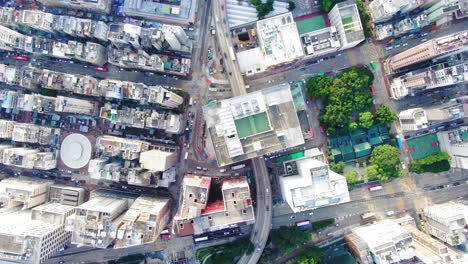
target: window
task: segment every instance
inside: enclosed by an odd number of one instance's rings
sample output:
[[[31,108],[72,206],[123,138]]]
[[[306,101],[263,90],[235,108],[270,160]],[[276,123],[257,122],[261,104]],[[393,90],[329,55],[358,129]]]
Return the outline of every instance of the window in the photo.
[[[178,226],[180,226],[180,229],[184,229],[184,224],[182,223]]]

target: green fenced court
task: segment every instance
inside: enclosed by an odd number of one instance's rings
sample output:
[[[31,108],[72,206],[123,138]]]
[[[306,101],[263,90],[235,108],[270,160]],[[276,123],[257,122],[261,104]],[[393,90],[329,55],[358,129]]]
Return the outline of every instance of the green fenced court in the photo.
[[[271,130],[270,124],[268,119],[267,112],[262,112],[264,113],[260,113],[239,119],[234,121],[239,138],[245,138],[261,133]]]

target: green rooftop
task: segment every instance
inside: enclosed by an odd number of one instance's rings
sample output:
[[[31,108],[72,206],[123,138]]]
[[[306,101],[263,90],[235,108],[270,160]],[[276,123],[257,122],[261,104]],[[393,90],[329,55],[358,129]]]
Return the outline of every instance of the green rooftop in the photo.
[[[371,146],[368,142],[366,142],[359,144],[353,146],[356,158],[359,158],[370,155],[372,151],[372,147]]]
[[[369,141],[372,146],[375,146],[383,144],[383,140],[382,137],[378,136],[378,137],[369,138],[371,139]]]
[[[323,16],[317,16],[315,17],[303,20],[296,22],[296,24],[299,34],[300,35],[311,32],[321,29],[325,28],[326,26]]]
[[[432,134],[416,138],[410,139],[406,141],[408,148],[409,153],[412,160],[417,160],[433,155],[437,154],[441,152],[437,136],[436,134]]]
[[[296,109],[296,111],[301,111],[306,110],[306,106],[304,96],[302,89],[302,82],[297,82],[292,85],[291,90],[292,95],[294,104]]]
[[[234,121],[239,138],[241,139],[255,135],[261,133],[271,130],[271,129],[267,114],[266,112],[262,112],[257,114],[238,119]]]
[[[460,136],[462,141],[464,141],[468,139],[468,131],[465,131],[461,133]]]
[[[163,4],[161,10],[162,13],[165,14],[170,14],[171,12],[171,6],[166,4]]]

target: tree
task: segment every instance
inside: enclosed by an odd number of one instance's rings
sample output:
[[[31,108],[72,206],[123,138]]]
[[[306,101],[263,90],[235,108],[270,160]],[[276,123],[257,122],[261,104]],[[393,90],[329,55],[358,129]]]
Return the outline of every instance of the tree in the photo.
[[[328,13],[334,6],[338,1],[339,3],[339,0],[322,0],[321,3],[321,8],[322,12],[324,12]]]
[[[381,123],[388,124],[390,124],[394,122],[397,118],[397,114],[389,107],[385,105],[381,105],[377,108],[376,115],[376,120]]]
[[[288,9],[289,11],[293,11],[296,7],[295,3],[291,1],[289,1],[288,4]]]
[[[274,246],[275,246],[283,253],[289,253],[295,248],[302,245],[311,239],[310,233],[306,233],[299,230],[298,226],[287,227],[289,226],[282,226],[278,229],[274,229],[271,234],[271,240]]]
[[[322,264],[324,256],[320,249],[316,247],[309,247],[303,252],[292,260],[288,261],[288,264]]]
[[[346,163],[342,161],[341,161],[337,163],[331,163],[331,168],[334,172],[342,174],[346,165]]]
[[[382,177],[379,171],[380,171],[379,167],[376,165],[371,165],[366,168],[366,171],[367,177],[369,181],[378,180],[382,178]]]
[[[351,184],[355,182],[358,176],[358,173],[355,171],[349,171],[343,174],[343,175],[346,179],[348,184]]]
[[[351,122],[348,127],[349,127],[349,130],[352,131],[356,130],[358,128],[358,124],[355,122]]]
[[[373,116],[371,112],[364,112],[359,114],[359,120],[360,126],[366,129],[369,129],[373,124]]]
[[[385,181],[392,177],[400,177],[399,163],[400,165],[400,154],[397,148],[393,146],[389,145],[382,145],[374,148],[372,152],[370,160],[373,165],[377,165],[379,169],[379,176]]]
[[[273,5],[274,0],[266,0],[268,1],[264,3],[263,4],[261,0],[251,0],[250,3],[256,7],[257,15],[259,19],[263,19],[267,14],[274,10]]]
[[[309,78],[306,83],[306,86],[309,96],[319,98],[328,96],[330,92],[330,86],[332,82],[332,79],[328,77],[317,76],[315,77]]]

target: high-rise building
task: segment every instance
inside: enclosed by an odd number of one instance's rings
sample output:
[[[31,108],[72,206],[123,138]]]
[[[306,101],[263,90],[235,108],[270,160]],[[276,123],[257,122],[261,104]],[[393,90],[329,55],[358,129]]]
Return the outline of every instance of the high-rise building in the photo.
[[[415,257],[414,243],[410,233],[400,225],[390,220],[384,220],[375,224],[353,228],[350,234],[345,235],[345,240],[351,251],[360,264],[371,264],[375,263],[384,264],[402,263],[404,261],[409,260]]]
[[[156,241],[159,235],[169,221],[170,207],[170,200],[166,198],[157,198],[145,196],[140,196],[133,203],[123,217],[117,231],[117,239],[115,245],[116,248],[120,248],[127,247],[149,243]]]
[[[111,196],[111,195],[102,196],[98,194],[95,196],[90,198],[90,200],[76,207],[76,213],[67,219],[66,230],[72,233],[71,243],[73,244],[90,246],[98,248],[106,248],[113,242],[116,237],[116,232],[118,228],[119,222],[117,218],[127,210],[129,206],[129,202],[126,198],[115,195]]]
[[[0,181],[0,201],[1,207],[12,208],[21,205],[24,209],[28,209],[44,203],[47,201],[49,187],[54,183],[52,181],[48,181],[31,178],[8,178]]]
[[[39,10],[19,10],[18,13],[16,23],[33,28],[39,30],[49,32],[54,32],[53,27],[54,19],[54,15],[50,13],[46,13]]]
[[[192,175],[186,175],[183,180],[182,203],[175,218],[176,226],[178,234],[183,236],[220,230],[231,227],[253,224],[255,219],[249,185],[246,177],[241,177],[237,179],[224,180],[220,185],[212,186],[211,178]],[[222,200],[210,200],[209,194],[211,188],[221,188]]]
[[[421,108],[411,108],[413,109],[408,109],[400,112],[398,116],[400,121],[400,123],[402,130],[407,131],[414,131],[426,128],[428,127],[428,119],[425,111]]]
[[[112,1],[108,0],[40,0],[38,1],[47,6],[54,6],[73,9],[86,10],[109,13],[110,12],[111,4]]]
[[[427,221],[425,226],[428,233],[442,241],[452,246],[459,246],[468,243],[468,233],[466,230],[468,223],[468,205],[462,201],[453,201],[445,203],[431,206],[424,209],[424,215]]]
[[[328,206],[351,201],[350,200],[347,183],[345,177],[331,170],[327,164],[312,157],[305,157],[284,162],[285,175],[279,177],[279,182],[283,198],[289,205],[294,212],[298,212],[324,206]]]
[[[387,74],[391,74],[411,65],[433,59],[439,56],[468,50],[468,30],[466,30],[429,40],[423,43],[399,53],[387,59],[385,63],[385,66]]]
[[[25,39],[26,41],[26,36],[18,32],[8,28],[1,25],[0,26],[0,49],[3,50],[13,51],[16,49],[21,49],[24,47]]]
[[[365,37],[359,13],[355,0],[349,0],[337,3],[328,14],[331,24],[334,25],[338,33],[341,44],[340,50],[348,49],[354,47],[364,40]]]

